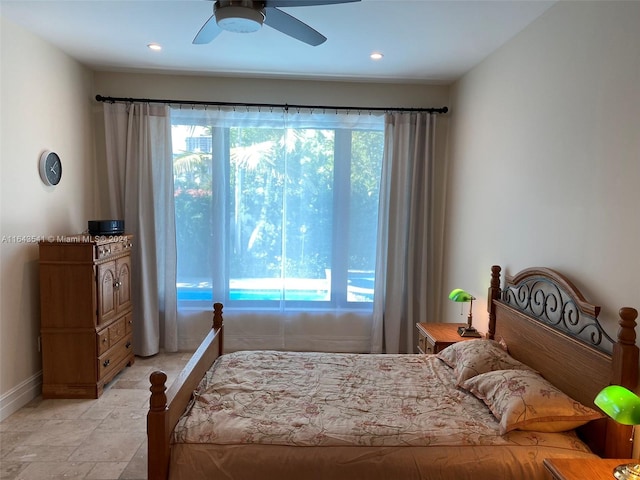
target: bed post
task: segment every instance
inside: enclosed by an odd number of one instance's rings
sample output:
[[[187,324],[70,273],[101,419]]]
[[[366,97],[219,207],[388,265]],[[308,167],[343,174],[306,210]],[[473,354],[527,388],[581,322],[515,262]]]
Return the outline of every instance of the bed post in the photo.
[[[611,380],[612,384],[623,386],[633,391],[637,389],[638,375],[638,368],[629,367],[638,365],[639,357],[639,350],[636,344],[636,335],[635,330],[638,313],[634,308],[624,307],[619,310],[619,327],[617,341],[613,347],[613,371]],[[607,442],[605,446],[605,458],[632,458],[633,444],[632,438],[633,431],[631,426],[622,425],[608,418],[607,431]]]
[[[636,320],[638,313],[636,309],[628,307],[622,307],[619,312],[619,320],[618,341],[614,344],[613,351],[614,370],[612,382],[633,390],[636,388],[638,379],[637,369],[630,369],[624,367],[627,365],[632,365],[638,362],[639,354],[639,350],[636,344]]]
[[[496,315],[494,301],[500,299],[500,277],[501,267],[497,265],[491,266],[491,277],[490,286],[488,290],[487,302],[488,302],[487,308],[489,313],[489,321],[487,338],[494,339],[495,333],[495,325]]]
[[[150,408],[147,417],[148,453],[148,479],[153,480],[166,479],[168,476],[168,469],[170,456],[168,432],[170,432],[169,423],[169,416],[167,406],[166,388],[167,375],[161,371],[154,371],[150,377],[151,387]]]
[[[223,348],[224,346],[223,341],[224,343],[223,326],[223,314],[222,316],[223,304],[221,303],[217,302],[213,304],[214,313],[213,314],[213,329],[215,330],[220,329],[219,340],[219,352],[221,356],[224,350]]]

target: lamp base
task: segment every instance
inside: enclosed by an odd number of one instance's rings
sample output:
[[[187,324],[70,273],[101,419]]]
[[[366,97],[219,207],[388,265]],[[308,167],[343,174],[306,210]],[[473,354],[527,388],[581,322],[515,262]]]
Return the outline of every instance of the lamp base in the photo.
[[[471,337],[480,338],[483,336],[473,327],[466,327],[462,326],[458,328],[458,334],[462,337]]]
[[[635,480],[640,480],[640,464],[636,463],[631,463],[627,464],[623,464],[618,466],[613,470],[613,474],[616,479]]]

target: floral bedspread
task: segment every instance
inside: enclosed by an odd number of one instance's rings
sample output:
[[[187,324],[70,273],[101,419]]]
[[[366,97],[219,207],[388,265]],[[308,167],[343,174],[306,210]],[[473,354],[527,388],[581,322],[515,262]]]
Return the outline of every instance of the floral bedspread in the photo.
[[[372,355],[281,352],[275,351],[242,351],[221,356],[201,382],[190,410],[179,422],[174,432],[174,442],[183,443],[232,444],[261,444],[307,446],[389,446],[541,445],[589,451],[573,434],[556,434],[515,431],[499,436],[499,424],[485,405],[470,393],[456,387],[452,370],[434,355]]]

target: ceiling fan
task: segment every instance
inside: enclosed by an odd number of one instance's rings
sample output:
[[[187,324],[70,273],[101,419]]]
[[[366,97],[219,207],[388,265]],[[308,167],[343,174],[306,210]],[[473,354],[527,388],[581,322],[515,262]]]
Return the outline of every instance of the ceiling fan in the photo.
[[[213,14],[204,24],[194,38],[192,44],[205,44],[210,42],[224,30],[239,33],[246,33],[258,31],[265,24],[283,33],[315,47],[326,41],[326,37],[296,18],[282,11],[277,7],[296,7],[337,4],[358,2],[362,0],[264,0],[260,1],[250,0],[216,0],[213,7]]]

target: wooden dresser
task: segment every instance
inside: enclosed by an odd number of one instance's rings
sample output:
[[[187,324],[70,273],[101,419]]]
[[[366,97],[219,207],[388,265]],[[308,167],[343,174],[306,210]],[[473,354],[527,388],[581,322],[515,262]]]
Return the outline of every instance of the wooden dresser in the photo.
[[[134,363],[132,336],[131,257],[132,235],[96,237],[86,234],[54,237],[39,243],[39,251],[41,326],[41,343],[43,366],[43,398],[98,398],[102,393],[104,385],[126,366]]]

